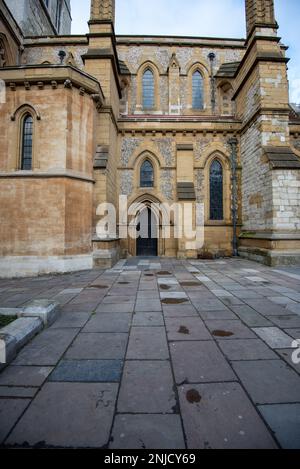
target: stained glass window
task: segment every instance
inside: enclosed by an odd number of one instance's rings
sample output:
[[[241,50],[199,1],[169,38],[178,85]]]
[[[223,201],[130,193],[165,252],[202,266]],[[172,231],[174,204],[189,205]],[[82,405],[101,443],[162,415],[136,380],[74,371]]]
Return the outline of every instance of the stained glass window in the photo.
[[[146,109],[154,109],[155,103],[155,94],[154,77],[153,72],[149,69],[147,69],[143,75],[143,108]]]
[[[192,81],[192,95],[193,99],[192,104],[193,109],[203,109],[203,78],[200,72],[198,70],[193,74]]]
[[[141,187],[153,187],[154,185],[154,172],[153,167],[150,161],[149,160],[145,160],[141,167],[140,182]]]
[[[32,115],[28,114],[23,118],[22,131],[22,141],[21,164],[21,170],[32,170],[32,160],[33,138],[33,120]]]
[[[223,220],[223,169],[221,164],[218,160],[214,160],[211,166],[210,171],[210,219],[213,220],[219,220],[219,221]]]

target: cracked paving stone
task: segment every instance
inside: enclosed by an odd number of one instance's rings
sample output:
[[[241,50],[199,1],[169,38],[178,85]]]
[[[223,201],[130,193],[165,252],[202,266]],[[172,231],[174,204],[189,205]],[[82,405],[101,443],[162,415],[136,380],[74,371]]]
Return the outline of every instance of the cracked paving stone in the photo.
[[[112,436],[112,442],[109,449],[154,449],[158,450],[163,449],[185,449],[185,445],[184,440],[180,417],[177,415],[142,415],[117,415],[115,421]]]
[[[22,445],[26,443],[31,447],[38,446],[46,446],[80,448],[101,448],[108,443],[110,430],[112,423],[118,388],[118,384],[96,383],[46,383],[16,426],[5,443],[12,445]]]
[[[258,415],[254,407],[241,387],[239,383],[215,383],[213,384],[206,384],[186,385],[179,387],[180,404],[182,412],[182,416],[189,449],[276,449],[276,444],[262,420]],[[188,394],[191,390],[199,396],[196,402],[192,402],[188,398]]]
[[[118,413],[172,413],[177,413],[177,408],[174,389],[174,384],[170,365],[170,361],[127,361],[124,368],[117,408]]]

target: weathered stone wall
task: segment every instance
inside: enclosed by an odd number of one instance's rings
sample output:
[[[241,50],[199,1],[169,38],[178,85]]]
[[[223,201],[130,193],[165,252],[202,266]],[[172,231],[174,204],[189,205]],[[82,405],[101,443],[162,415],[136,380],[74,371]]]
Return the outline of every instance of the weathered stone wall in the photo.
[[[134,115],[137,111],[137,98],[139,82],[141,78],[139,71],[143,64],[146,62],[152,63],[159,71],[159,100],[160,106],[158,114],[170,114],[170,107],[169,98],[170,94],[169,85],[169,68],[172,57],[174,53],[180,69],[179,84],[179,110],[178,114],[189,114],[191,111],[191,105],[188,97],[191,93],[190,89],[191,85],[191,79],[189,72],[192,66],[196,64],[200,64],[204,77],[204,90],[205,94],[204,113],[208,114],[212,113],[211,102],[210,71],[210,62],[207,55],[212,52],[216,57],[213,67],[214,73],[218,72],[219,67],[224,63],[240,61],[244,54],[244,48],[239,45],[235,49],[231,47],[217,48],[212,41],[211,48],[209,45],[189,46],[176,46],[176,40],[172,46],[163,45],[164,39],[159,46],[155,43],[151,45],[134,45],[134,43],[126,45],[122,44],[123,38],[118,45],[118,53],[120,60],[125,62],[132,75],[131,80],[129,96],[129,113]]]
[[[281,230],[299,232],[300,228],[300,171],[284,170],[286,171],[275,170],[272,174],[272,186],[273,208],[274,212],[273,216],[274,224],[274,229]]]
[[[62,84],[53,89],[49,84],[39,88],[35,84],[26,88],[21,86],[11,89],[7,88],[7,103],[1,107],[0,122],[0,195],[1,243],[0,256],[33,256],[37,258],[45,256],[78,256],[91,254],[93,178],[93,132],[87,129],[93,129],[94,104],[90,97],[74,87],[66,88]],[[23,109],[27,109],[32,113],[34,120],[33,143],[33,171],[20,171],[20,128]],[[54,261],[53,270],[57,269]]]
[[[84,69],[82,57],[87,52],[88,46],[79,44],[75,46],[73,45],[65,45],[67,44],[58,45],[49,43],[49,44],[42,47],[30,47],[31,40],[25,40],[25,49],[22,55],[22,64],[27,65],[41,64],[46,63],[59,65],[61,62],[59,55],[59,51],[64,51],[66,55],[63,61],[64,65],[71,64],[82,70]]]
[[[6,3],[12,14],[25,36],[41,36],[57,34],[70,34],[71,30],[71,11],[70,0],[49,0],[49,4],[48,9],[43,0],[5,0]],[[57,13],[59,7],[60,9],[60,19],[57,23]]]
[[[246,231],[272,229],[272,219],[273,215],[272,204],[272,175],[270,169],[269,164],[263,162],[263,151],[261,141],[260,125],[259,122],[250,127],[241,137],[242,171],[242,195],[243,229]]]

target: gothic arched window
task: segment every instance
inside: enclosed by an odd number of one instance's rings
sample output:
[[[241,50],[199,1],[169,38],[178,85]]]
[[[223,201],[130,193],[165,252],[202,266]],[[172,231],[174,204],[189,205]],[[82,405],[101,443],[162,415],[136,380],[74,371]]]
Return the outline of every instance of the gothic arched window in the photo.
[[[204,91],[204,86],[203,79],[202,75],[199,70],[197,70],[193,73],[192,80],[192,105],[193,109],[203,109],[204,105],[203,95]]]
[[[219,221],[223,220],[224,216],[223,211],[223,169],[221,164],[218,160],[214,160],[211,165],[210,170],[210,219],[213,220]]]
[[[155,89],[154,76],[153,72],[149,69],[148,69],[144,72],[143,77],[143,108],[146,109],[154,109],[155,105]]]
[[[149,188],[154,186],[154,171],[153,166],[149,160],[145,160],[142,165],[141,167],[140,174],[140,186],[143,187],[149,187]]]
[[[29,113],[24,116],[22,120],[21,137],[21,170],[32,170],[33,141],[33,117]]]

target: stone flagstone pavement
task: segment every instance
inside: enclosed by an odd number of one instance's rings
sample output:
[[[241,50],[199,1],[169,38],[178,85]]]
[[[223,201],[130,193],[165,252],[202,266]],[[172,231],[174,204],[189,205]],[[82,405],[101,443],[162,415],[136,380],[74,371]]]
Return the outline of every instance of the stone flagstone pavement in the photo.
[[[0,281],[0,307],[19,307],[34,299],[51,299],[61,303],[62,313],[59,319],[25,346],[13,363],[0,373],[0,444],[9,446],[54,447],[177,449],[216,448],[300,448],[300,365],[292,362],[292,354],[300,356],[292,347],[294,339],[300,339],[300,268],[273,269],[241,259],[228,259],[217,261],[185,261],[153,258],[121,261],[111,270],[101,271],[97,270],[73,274],[26,279]]]

